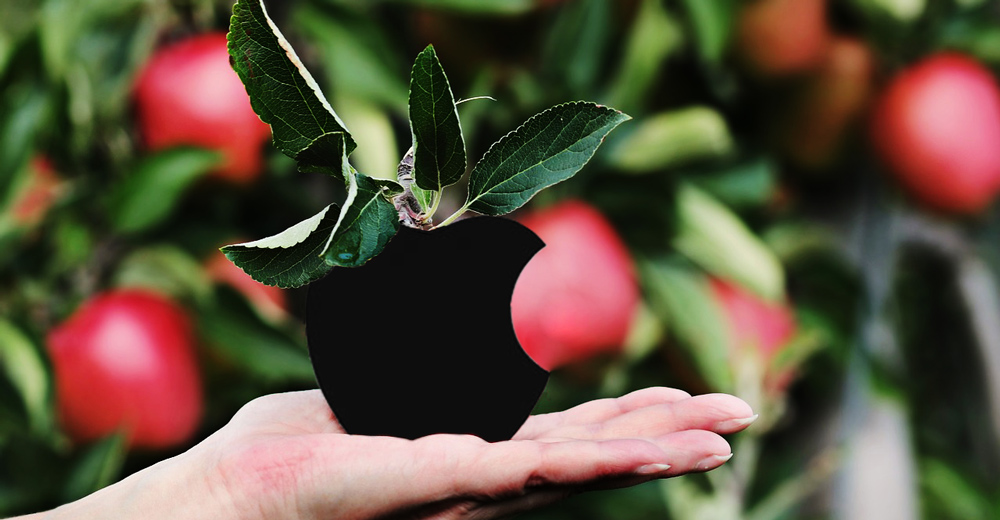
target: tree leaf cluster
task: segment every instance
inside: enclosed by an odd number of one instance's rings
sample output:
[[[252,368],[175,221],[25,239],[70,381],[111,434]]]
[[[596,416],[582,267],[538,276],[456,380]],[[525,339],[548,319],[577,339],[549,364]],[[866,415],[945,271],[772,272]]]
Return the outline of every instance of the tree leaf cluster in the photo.
[[[258,281],[281,287],[298,287],[319,279],[335,266],[356,268],[379,253],[402,224],[430,229],[444,189],[461,181],[469,166],[455,95],[432,45],[418,54],[411,72],[408,102],[412,147],[400,165],[396,182],[364,175],[349,163],[349,156],[358,145],[292,47],[269,16],[262,0],[241,0],[234,5],[229,34],[231,63],[246,87],[254,110],[272,129],[274,146],[297,162],[300,171],[327,174],[343,180],[347,194],[341,205],[331,204],[312,217],[268,238],[223,247],[226,256]],[[446,226],[468,210],[499,217],[520,208],[541,189],[574,176],[591,158],[609,132],[630,117],[616,110],[592,103],[576,102],[560,105],[541,112],[496,142],[470,171],[468,197],[460,209],[440,223]]]

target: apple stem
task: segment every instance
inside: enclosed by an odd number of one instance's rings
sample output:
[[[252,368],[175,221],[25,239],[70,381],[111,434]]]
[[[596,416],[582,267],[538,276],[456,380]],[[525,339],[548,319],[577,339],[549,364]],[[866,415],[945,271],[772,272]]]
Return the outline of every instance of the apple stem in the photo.
[[[416,229],[429,229],[432,225],[428,216],[433,214],[433,209],[430,214],[423,212],[420,204],[412,190],[412,186],[415,181],[413,176],[414,162],[414,148],[410,147],[397,167],[397,181],[403,186],[404,191],[393,198],[393,203],[398,212],[400,221],[403,225]]]
[[[464,205],[438,225],[433,227],[442,227],[450,224],[460,217],[468,209],[468,205]]]

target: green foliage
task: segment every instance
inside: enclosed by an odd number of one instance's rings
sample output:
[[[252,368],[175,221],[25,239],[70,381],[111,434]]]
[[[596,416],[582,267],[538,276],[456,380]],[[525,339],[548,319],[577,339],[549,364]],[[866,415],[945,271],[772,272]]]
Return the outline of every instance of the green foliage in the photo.
[[[631,117],[614,109],[590,103],[576,102],[556,106],[536,115],[494,144],[471,171],[468,197],[463,207],[487,215],[502,215],[516,210],[542,189],[567,179],[575,174],[589,161],[609,132]]]
[[[290,288],[298,287],[319,279],[332,267],[326,263],[321,255],[324,250],[329,237],[335,230],[339,217],[336,204],[331,204],[312,217],[301,222],[276,235],[252,242],[225,246],[222,250],[230,260],[250,273],[257,281],[271,285]]]
[[[996,278],[1000,273],[1000,212],[962,219],[928,214],[896,189],[867,151],[864,110],[848,119],[842,144],[823,167],[805,167],[795,157],[804,135],[785,136],[785,124],[806,112],[802,134],[826,131],[827,116],[803,90],[826,64],[785,77],[757,77],[734,42],[746,2],[734,0],[351,0],[146,2],[142,1],[10,0],[0,18],[0,517],[52,508],[169,456],[169,452],[131,453],[119,433],[85,446],[70,441],[58,422],[55,375],[47,354],[45,335],[90,296],[113,287],[145,287],[164,293],[187,309],[196,326],[207,411],[199,439],[228,420],[242,402],[262,393],[315,387],[301,326],[306,285],[339,266],[359,265],[379,252],[398,230],[402,209],[413,209],[423,228],[447,224],[471,211],[492,214],[537,208],[572,196],[593,204],[609,218],[634,255],[644,300],[625,353],[556,371],[537,410],[549,411],[647,386],[672,385],[696,393],[730,390],[749,400],[762,417],[748,433],[729,438],[737,455],[724,469],[702,476],[584,495],[525,517],[556,519],[802,518],[800,506],[848,474],[850,447],[855,431],[830,423],[861,423],[864,398],[878,387],[905,402],[922,517],[948,519],[995,518],[1000,502],[995,392]],[[250,186],[229,186],[206,177],[217,155],[193,147],[151,152],[132,121],[131,85],[157,45],[201,32],[226,30],[231,25],[230,53],[256,112],[272,127],[275,146],[265,147],[266,174]],[[997,0],[827,2],[827,23],[834,40],[854,39],[874,54],[872,77],[882,80],[932,52],[948,49],[967,53],[995,70],[1000,63]],[[722,278],[793,310],[797,329],[768,365],[733,355],[729,317],[714,299],[710,278]],[[266,284],[287,288],[281,314],[268,316],[250,296],[209,271],[205,261],[224,243],[229,259]],[[53,163],[58,183],[30,223],[14,215],[34,176],[28,164],[41,155]],[[787,370],[792,386],[776,392],[764,380]],[[387,294],[385,308],[371,309],[392,321],[400,301]],[[435,289],[431,280],[408,288],[416,296]],[[829,517],[822,501],[808,510]],[[483,95],[498,101],[460,103]],[[397,177],[397,163],[414,181]]]
[[[238,367],[252,377],[270,383],[313,385],[315,380],[303,338],[289,335],[266,324],[232,290],[224,289],[215,292],[216,305],[204,305],[199,308],[197,325],[206,346],[213,354]]]
[[[11,322],[0,319],[0,365],[7,379],[18,393],[28,416],[29,427],[36,433],[45,434],[53,426],[51,391],[52,387],[48,367],[36,345]],[[0,439],[4,435],[0,427]]]
[[[201,268],[197,259],[183,249],[167,244],[151,244],[135,250],[121,260],[111,281],[112,285],[120,287],[143,287],[183,299],[203,301],[211,294],[211,282]]]
[[[665,60],[679,51],[684,43],[682,30],[678,21],[664,6],[659,0],[643,0],[629,32],[623,56],[616,72],[611,79],[608,93],[609,103],[625,110],[632,110],[640,108],[649,101],[649,94],[657,85],[657,76]]]
[[[375,179],[359,174],[349,188],[348,198],[345,204],[347,210],[341,213],[336,229],[325,246],[323,254],[327,265],[337,265],[345,267],[356,267],[378,254],[395,234],[399,225],[398,214],[394,206],[387,198],[400,192],[397,185],[392,181]]]
[[[338,115],[334,112],[314,79],[280,31],[269,17],[261,0],[238,1],[234,6],[229,36],[232,64],[246,87],[254,109],[265,123],[271,124],[274,146],[290,157],[295,158],[309,148],[315,140],[328,133],[342,132],[348,156],[356,146]],[[335,156],[330,159],[336,161],[341,157]]]
[[[657,314],[668,328],[672,329],[697,367],[699,372],[715,390],[727,392],[734,392],[733,375],[727,360],[730,355],[730,339],[725,330],[717,325],[722,323],[721,311],[710,295],[707,280],[704,276],[676,261],[670,259],[645,262],[639,265],[650,300]]]
[[[440,191],[445,187],[455,183],[466,173],[466,150],[454,98],[448,80],[432,46],[428,47],[417,56],[411,76],[409,103],[410,124],[413,135],[414,163],[414,178],[419,188],[431,191]]]
[[[615,144],[609,159],[615,166],[625,171],[648,173],[690,164],[696,161],[727,156],[733,149],[732,139],[726,122],[717,111],[707,107],[692,107],[649,116]]]
[[[185,189],[219,163],[220,157],[218,153],[209,150],[189,148],[173,148],[144,159],[115,190],[111,195],[109,213],[116,230],[122,233],[132,233],[146,230],[163,221],[178,203]]]
[[[763,298],[774,301],[780,300],[785,293],[783,268],[775,256],[736,215],[704,192],[690,185],[683,185],[677,191],[677,231],[673,241],[674,247],[707,271],[723,278],[728,279],[755,292]]]
[[[533,5],[533,0],[389,0],[400,3],[439,9],[451,10],[476,14],[512,15],[524,13],[530,10]]]
[[[126,453],[126,439],[124,434],[118,433],[98,442],[85,451],[76,465],[68,476],[63,497],[65,501],[73,501],[84,497],[114,482],[117,478],[124,464]]]
[[[721,60],[726,52],[735,22],[735,17],[739,2],[735,0],[722,0],[707,2],[696,0],[684,0],[683,4],[689,13],[694,30],[694,35],[701,58],[710,62],[717,62]]]
[[[343,176],[348,191],[334,225],[330,226],[331,207],[277,235],[256,241],[224,247],[225,255],[258,281],[285,287],[297,287],[322,277],[332,266],[359,267],[380,252],[396,232],[405,212],[417,211],[415,226],[431,222],[443,189],[459,181],[466,171],[466,151],[455,100],[445,73],[431,45],[418,54],[411,72],[409,107],[413,151],[400,167],[400,185],[388,180],[377,180],[359,174],[347,161],[356,144],[303,64],[267,13],[261,0],[248,0],[235,4],[229,34],[231,61],[246,87],[255,111],[271,126],[276,147],[299,163],[299,170]],[[540,190],[572,176],[588,162],[607,134],[630,116],[590,102],[559,105],[537,115],[493,145],[471,172],[467,202],[441,225],[447,225],[468,209],[487,215],[502,215],[518,209]],[[311,258],[324,235],[323,247],[317,251],[324,263]],[[418,209],[402,207],[414,200]]]

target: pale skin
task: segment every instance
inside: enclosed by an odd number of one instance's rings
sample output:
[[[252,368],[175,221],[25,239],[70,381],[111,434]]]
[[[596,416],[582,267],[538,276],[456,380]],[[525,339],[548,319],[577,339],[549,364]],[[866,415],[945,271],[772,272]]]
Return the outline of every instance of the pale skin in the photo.
[[[614,399],[595,400],[562,412],[530,417],[511,441],[488,443],[474,436],[441,434],[415,440],[349,435],[343,431],[318,390],[269,395],[253,401],[242,408],[226,426],[186,452],[148,468],[87,497],[51,511],[17,518],[21,520],[158,519],[266,520],[457,519],[492,519],[543,506],[582,491],[624,487],[652,480],[714,469],[733,456],[729,444],[720,434],[735,433],[747,427],[756,417],[746,402],[726,394],[692,396],[678,389],[648,388]]]

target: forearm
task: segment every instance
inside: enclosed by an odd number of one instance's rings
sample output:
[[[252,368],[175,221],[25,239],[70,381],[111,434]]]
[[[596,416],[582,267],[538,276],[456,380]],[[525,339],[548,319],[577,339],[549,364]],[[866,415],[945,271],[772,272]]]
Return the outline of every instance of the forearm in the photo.
[[[105,520],[109,519],[126,520],[211,519],[227,518],[224,501],[213,495],[213,488],[208,483],[203,471],[198,471],[192,459],[182,454],[149,467],[122,480],[76,501],[64,505],[50,511],[18,517],[9,520]]]

